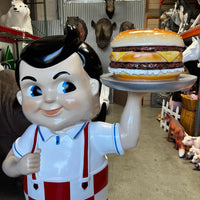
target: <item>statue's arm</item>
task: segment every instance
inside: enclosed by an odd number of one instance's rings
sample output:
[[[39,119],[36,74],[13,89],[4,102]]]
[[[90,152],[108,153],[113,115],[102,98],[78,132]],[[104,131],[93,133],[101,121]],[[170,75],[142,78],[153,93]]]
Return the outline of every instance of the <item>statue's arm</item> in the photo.
[[[11,177],[17,177],[21,175],[26,175],[34,173],[39,171],[40,169],[40,154],[41,150],[39,149],[34,153],[29,153],[25,155],[21,158],[16,157],[14,154],[13,150],[11,149],[4,161],[3,160],[2,168],[5,174],[6,174]]]
[[[120,121],[120,133],[121,141],[123,149],[129,149],[135,147],[137,144],[140,133],[141,125],[141,100],[142,94],[138,93],[133,93],[129,92],[128,95],[127,101],[123,112]]]

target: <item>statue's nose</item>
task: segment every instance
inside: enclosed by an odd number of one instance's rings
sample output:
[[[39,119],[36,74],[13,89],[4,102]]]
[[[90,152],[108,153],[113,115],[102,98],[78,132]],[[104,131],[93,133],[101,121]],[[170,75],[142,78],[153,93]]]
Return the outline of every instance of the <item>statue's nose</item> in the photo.
[[[56,96],[54,92],[52,91],[47,91],[49,92],[45,93],[44,98],[45,96],[45,101],[49,103],[51,103],[55,101],[56,100]]]

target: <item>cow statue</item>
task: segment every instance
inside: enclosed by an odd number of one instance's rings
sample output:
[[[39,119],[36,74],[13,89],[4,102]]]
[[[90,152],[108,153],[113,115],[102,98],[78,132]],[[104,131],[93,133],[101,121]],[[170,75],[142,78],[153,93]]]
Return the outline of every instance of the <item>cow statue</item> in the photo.
[[[113,31],[116,27],[116,23],[110,23],[112,22],[108,19],[106,18],[102,18],[98,20],[96,24],[92,19],[91,24],[91,26],[95,29],[96,41],[99,48],[104,49],[109,46],[110,41]]]

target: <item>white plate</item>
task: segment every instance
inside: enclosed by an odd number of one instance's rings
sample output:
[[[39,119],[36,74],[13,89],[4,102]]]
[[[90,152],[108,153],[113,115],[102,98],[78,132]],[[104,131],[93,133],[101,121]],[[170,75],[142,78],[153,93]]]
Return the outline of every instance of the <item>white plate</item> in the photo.
[[[119,90],[135,92],[155,92],[153,93],[160,92],[171,92],[183,90],[191,88],[196,81],[197,79],[197,77],[189,74],[182,74],[176,79],[171,80],[155,81],[128,81],[120,80],[115,78],[112,73],[107,73],[109,74],[103,74],[101,77],[101,82],[105,85],[112,88]]]

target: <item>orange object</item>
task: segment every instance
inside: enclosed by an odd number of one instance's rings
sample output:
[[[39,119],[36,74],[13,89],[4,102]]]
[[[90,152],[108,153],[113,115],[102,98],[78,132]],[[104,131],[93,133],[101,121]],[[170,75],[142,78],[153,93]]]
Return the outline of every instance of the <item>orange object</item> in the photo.
[[[197,26],[182,33],[179,35],[183,38],[181,39],[186,39],[190,37],[194,37],[195,36],[200,35],[200,25]]]
[[[162,5],[164,1],[165,0],[160,0],[160,5]]]
[[[168,123],[169,121],[169,126],[168,139],[166,140],[170,141],[171,133],[173,130],[174,132],[175,145],[174,147],[175,149],[179,149],[180,152],[181,148],[183,150],[185,150],[185,147],[183,143],[182,142],[183,138],[184,140],[185,135],[185,131],[183,127],[181,125],[173,116],[168,113],[167,112],[166,116],[163,117],[163,119],[167,121]],[[179,155],[179,157],[183,157],[185,155]]]

